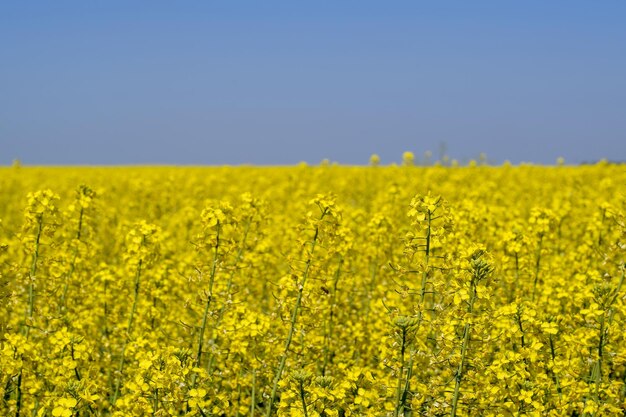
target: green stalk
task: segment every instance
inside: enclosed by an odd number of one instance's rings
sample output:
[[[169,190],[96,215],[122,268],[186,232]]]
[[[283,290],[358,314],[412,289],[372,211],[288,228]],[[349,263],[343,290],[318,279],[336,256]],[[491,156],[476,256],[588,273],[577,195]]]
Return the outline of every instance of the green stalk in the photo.
[[[140,259],[137,267],[135,280],[134,287],[134,298],[129,318],[127,325],[127,334],[130,338],[130,336],[134,322],[134,316],[136,312],[138,298],[140,287],[140,279],[143,261],[144,260]]]
[[[521,348],[523,349],[525,346],[525,332],[522,321],[521,312],[518,306],[518,311],[516,312],[515,319],[521,334],[520,338]],[[514,351],[518,351],[517,350],[514,345],[513,349]]]
[[[625,278],[626,270],[626,264],[623,263],[621,266],[622,272],[618,286],[614,298],[612,299],[612,303],[616,300],[623,284]],[[626,396],[626,376],[624,376],[624,383],[622,386],[621,395],[621,399],[623,402],[623,400]],[[611,323],[612,322],[615,311],[615,310],[612,309],[609,319]]]
[[[475,252],[471,259],[471,278],[469,283],[470,295],[468,306],[466,312],[469,319],[474,314],[474,305],[477,298],[477,287],[479,282],[487,277],[493,270],[491,266],[482,259],[482,252],[477,257]],[[461,358],[455,376],[455,386],[452,400],[451,417],[456,417],[458,402],[460,395],[460,390],[463,377],[465,364],[470,341],[471,323],[467,322],[464,327],[461,348]]]
[[[622,264],[622,272],[620,276],[620,279],[617,286],[614,294],[610,301],[609,306],[608,324],[610,325],[612,323],[615,313],[615,309],[613,308],[613,304],[614,304],[618,297],[624,282],[626,273],[626,266]]]
[[[203,354],[204,335],[207,325],[210,308],[213,296],[213,290],[217,268],[219,251],[221,226],[218,220],[216,227],[216,238],[209,280],[209,284],[206,302],[198,338],[198,345],[194,367],[199,367],[201,362],[202,352]],[[194,373],[192,377],[191,389],[195,389],[197,382],[197,373]],[[189,405],[187,405],[187,412],[191,411]]]
[[[78,253],[78,248],[74,246],[73,250],[72,259],[69,270],[66,276],[63,290],[61,298],[61,308],[63,312],[67,309],[66,302],[67,294],[70,280],[74,272]],[[80,243],[81,236],[81,232],[83,221],[84,213],[84,209],[82,206],[79,215],[79,220],[75,239]]]
[[[599,393],[603,372],[602,368],[604,357],[604,348],[608,342],[608,333],[610,324],[612,323],[615,312],[613,304],[619,295],[624,279],[624,269],[622,269],[620,280],[613,296],[608,302],[606,306],[607,309],[601,317],[600,321],[599,338],[597,350],[598,350],[598,358],[594,365],[591,375],[591,382],[595,384],[594,399],[598,404],[600,393]],[[595,416],[597,412],[597,410],[590,415]]]
[[[153,409],[152,414],[154,417],[159,410],[159,390],[157,387],[153,392]]]
[[[603,230],[602,227],[599,231],[598,236],[598,246],[601,246],[603,243],[603,236],[602,232]],[[602,209],[602,214],[601,225],[604,225],[604,223],[606,219],[606,209]]]
[[[80,382],[82,379],[77,365],[74,369],[75,376],[78,382]],[[75,361],[74,347],[73,342],[70,345],[70,355],[72,360]]]
[[[541,253],[543,241],[543,236],[542,234],[539,240],[536,256],[533,287],[532,296],[532,301],[534,301],[535,300],[537,284],[538,284],[538,280],[540,269]]]
[[[77,365],[74,369],[75,376],[78,382],[82,382],[82,378],[78,367]],[[74,350],[74,346],[73,342],[71,342],[70,347],[70,355],[72,360],[76,362]],[[88,402],[87,406],[92,415],[94,414],[94,411],[92,407]]]
[[[461,348],[461,358],[455,377],[455,386],[452,403],[451,417],[455,417],[457,412],[458,400],[460,396],[460,388],[462,380],[464,367],[469,344],[471,325],[470,323],[465,323]],[[473,311],[473,307],[476,297],[476,284],[475,279],[473,276],[470,285],[472,291],[467,312],[470,316]]]
[[[300,379],[299,384],[299,389],[300,397],[302,405],[304,417],[308,417],[307,405],[306,404],[305,397],[304,384],[303,386],[304,381]]]
[[[303,293],[307,280],[312,261],[313,255],[317,242],[319,234],[319,227],[316,225],[314,236],[311,242],[311,247],[303,275],[302,281],[299,287],[295,305],[294,306],[292,312],[289,330],[279,362],[276,374],[273,381],[272,389],[266,411],[266,417],[270,417],[272,411],[280,380],[285,367],[286,362],[289,350],[293,337],[297,320],[301,306]],[[320,220],[326,215],[326,209],[322,214]]]
[[[131,335],[134,317],[136,310],[140,286],[140,279],[143,259],[140,259],[137,266],[134,288],[134,298],[127,325],[126,337],[125,338],[121,353],[120,361],[118,367],[118,376],[114,392],[111,403],[114,405],[118,397],[122,378],[122,375],[125,363],[125,351],[127,347],[128,341]]]
[[[255,409],[255,401],[256,401],[255,397],[256,391],[255,393],[256,383],[256,369],[253,369],[252,374],[252,381],[251,396],[250,417],[254,417]]]
[[[422,273],[422,278],[420,296],[420,303],[424,303],[427,282],[430,256],[431,235],[432,215],[431,211],[427,209],[427,221],[428,223],[426,239],[426,245],[424,255],[424,259],[425,265],[424,270]],[[420,322],[421,320],[421,314],[422,314],[420,309]]]
[[[465,325],[464,330],[461,353],[461,360],[455,376],[455,386],[452,403],[452,407],[451,416],[454,417],[456,416],[458,400],[460,395],[460,388],[464,366],[467,350],[469,343],[470,325],[469,323]]]
[[[336,301],[337,295],[337,289],[342,267],[344,261],[343,257],[341,257],[334,275],[334,280],[333,289],[331,295],[330,305],[329,320],[327,326],[327,331],[324,337],[324,356],[322,368],[321,372],[322,376],[325,376],[326,369],[330,362],[330,356],[331,352],[330,345],[332,339],[334,327],[334,309]]]
[[[367,295],[363,301],[364,316],[365,317],[364,324],[364,340],[369,340],[371,336],[370,322],[369,318],[371,311],[371,302],[374,296],[375,287],[378,268],[378,260],[377,258],[374,260],[370,260],[369,267],[370,274],[370,278],[367,290]],[[360,349],[357,349],[356,354],[359,358],[362,353]],[[368,346],[364,342],[363,346]],[[367,354],[367,351],[364,353]]]
[[[108,338],[109,334],[108,325],[108,304],[106,300],[107,294],[107,282],[108,281],[104,280],[103,285],[103,322],[104,320],[103,327],[103,335]]]
[[[609,329],[605,329],[606,323],[606,314],[602,314],[600,322],[599,336],[598,347],[598,375],[601,380],[602,376],[602,369],[603,355],[604,347],[606,343],[606,335],[607,337],[606,331]]]
[[[369,265],[370,277],[368,288],[369,291],[365,306],[366,314],[367,319],[371,310],[371,300],[373,297],[379,266],[378,257],[373,260],[371,260]]]
[[[196,356],[195,367],[200,367],[202,352],[204,341],[204,332],[205,334],[208,319],[208,315],[213,296],[213,288],[216,274],[218,259],[218,255],[220,240],[220,224],[218,221],[217,226],[217,232],[211,269],[209,279],[209,285],[206,303],[198,339],[198,347]],[[194,374],[192,388],[195,388],[196,378],[196,374]]]
[[[559,400],[562,400],[562,389],[560,383],[560,379],[553,370],[550,372],[557,388],[557,392],[559,396]],[[556,356],[554,343],[554,339],[552,334],[551,333],[549,337],[550,349],[552,362],[554,365]]]
[[[432,213],[429,209],[427,212],[427,218],[428,224],[427,228],[426,243],[424,255],[424,270],[422,273],[420,296],[419,302],[422,307],[419,311],[418,316],[418,326],[421,324],[423,316],[423,306],[425,299],[426,292],[426,288],[428,281],[428,277],[430,261],[431,232],[432,220]]]
[[[35,243],[35,250],[32,256],[32,261],[29,276],[28,303],[27,316],[27,322],[33,317],[34,309],[34,282],[37,270],[37,265],[39,256],[40,244],[40,240],[43,228],[43,214],[37,217],[38,223],[36,238]],[[25,328],[25,335],[27,340],[30,332],[30,324],[26,323]]]
[[[22,401],[22,387],[21,389],[23,374],[23,368],[21,368],[19,373],[18,376],[17,386],[16,399],[16,410],[15,417],[19,417],[20,416]]]
[[[514,281],[511,286],[509,296],[509,303],[513,302],[515,298],[516,288],[519,288],[519,255],[516,251],[515,254],[515,264]]]
[[[251,224],[253,218],[249,218],[244,230],[244,233],[239,246],[232,269],[229,275],[226,292],[227,297],[231,296],[231,292],[234,276],[239,263],[242,259]],[[224,316],[227,305],[227,303],[225,299],[219,310],[215,325],[215,329],[219,328]],[[211,351],[207,366],[208,373],[211,374],[214,365],[215,355]],[[217,342],[218,338],[217,336],[215,340]]]
[[[239,410],[241,405],[243,384],[242,383],[244,371],[244,368],[241,368],[237,377],[236,383],[237,387],[237,403],[235,412],[235,416],[239,416]]]
[[[402,331],[401,356],[401,361],[400,368],[398,374],[397,396],[396,401],[396,405],[394,415],[395,417],[399,417],[400,409],[404,407],[403,400],[405,396],[402,389],[404,378],[405,359],[407,328],[403,326]]]
[[[69,282],[74,272],[78,249],[74,248],[73,250],[72,259],[68,273],[66,274],[64,286],[61,297],[61,302],[60,311],[66,311],[67,309],[66,300],[69,286]]]
[[[37,232],[35,242],[35,250],[32,257],[32,261],[29,276],[28,301],[28,306],[26,314],[25,326],[23,330],[25,334],[26,339],[28,339],[30,331],[30,322],[33,316],[34,308],[34,281],[37,270],[37,264],[39,256],[40,240],[43,228],[43,215],[39,215],[37,218],[38,222]],[[19,417],[21,412],[22,398],[23,365],[19,370],[16,392],[16,412],[15,417]]]
[[[405,384],[401,399],[400,404],[404,409],[404,413],[403,415],[407,416],[407,405],[406,407],[409,391],[410,393],[410,382],[412,375],[412,369],[415,355],[415,351],[416,350],[412,349],[407,367],[407,371],[405,380]]]
[[[426,289],[428,282],[428,276],[430,265],[430,257],[432,225],[434,211],[427,210],[427,221],[426,242],[424,252],[424,269],[422,272],[420,293],[419,296],[419,303],[420,307],[417,319],[416,329],[420,328],[423,317],[423,306],[425,301]],[[411,348],[409,362],[405,380],[403,385],[401,378],[398,381],[398,402],[396,410],[396,417],[398,416],[400,408],[405,408],[410,388],[410,379],[412,375],[412,370],[414,359],[416,352],[415,348]],[[401,394],[402,384],[404,387]],[[400,372],[402,376],[404,371]]]

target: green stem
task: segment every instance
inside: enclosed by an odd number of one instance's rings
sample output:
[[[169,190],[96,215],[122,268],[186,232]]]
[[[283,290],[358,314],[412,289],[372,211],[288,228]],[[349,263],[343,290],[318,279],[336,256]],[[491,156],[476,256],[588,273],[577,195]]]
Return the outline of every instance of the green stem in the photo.
[[[78,253],[78,248],[74,246],[73,250],[72,259],[69,270],[66,276],[63,290],[61,298],[61,310],[66,311],[67,307],[66,302],[69,285],[70,280],[75,270],[76,261]],[[84,208],[81,207],[76,235],[75,238],[77,242],[80,242],[84,213]]]
[[[509,303],[513,302],[515,298],[516,290],[520,286],[519,275],[519,256],[518,252],[515,252],[515,264],[514,281],[512,285],[511,286],[509,298]]]
[[[600,404],[600,396],[599,392],[602,379],[603,350],[605,343],[605,314],[603,314],[600,323],[598,348],[598,359],[594,365],[594,369],[592,372],[592,380],[594,383],[594,400],[596,404]],[[597,410],[590,414],[595,417]]]
[[[423,318],[424,305],[426,294],[426,290],[428,282],[428,277],[430,268],[432,224],[434,211],[427,210],[427,222],[426,241],[424,253],[424,269],[422,272],[420,293],[419,294],[419,304],[420,308],[418,312],[416,331],[420,328]],[[400,407],[405,407],[406,402],[410,389],[410,379],[412,375],[412,370],[414,358],[416,352],[415,348],[411,348],[410,353],[410,358],[408,366],[406,379],[404,385],[404,389],[399,398],[400,398],[396,412],[396,416],[399,411]],[[399,381],[398,389],[400,389],[401,382]]]
[[[399,416],[400,409],[403,408],[402,400],[403,396],[403,389],[402,389],[404,378],[405,359],[406,343],[407,329],[405,326],[402,330],[401,357],[400,355],[401,361],[398,376],[396,406],[394,414],[395,417]]]
[[[70,280],[74,272],[78,249],[74,248],[73,250],[72,259],[69,270],[65,278],[64,286],[61,297],[60,309],[63,313],[67,310],[67,306],[66,302],[69,285]]]
[[[32,257],[32,261],[29,276],[28,301],[28,306],[27,310],[24,330],[26,339],[28,339],[30,331],[31,324],[30,322],[33,316],[34,310],[34,282],[37,270],[37,264],[39,256],[40,240],[43,228],[43,215],[39,215],[37,219],[38,223],[37,232],[35,242],[35,249]],[[21,412],[22,396],[23,364],[19,371],[16,392],[16,412],[15,417],[19,417]]]
[[[613,320],[615,312],[613,304],[619,295],[623,284],[625,275],[624,268],[622,268],[622,273],[614,294],[608,303],[606,312],[601,316],[600,323],[598,347],[598,358],[595,363],[591,375],[591,381],[595,384],[594,399],[597,404],[599,404],[600,396],[599,392],[602,381],[602,376],[603,372],[602,367],[604,359],[604,348],[608,342],[608,335],[609,327]],[[597,412],[597,410],[590,415],[595,416]]]
[[[365,316],[364,325],[364,330],[363,334],[364,340],[370,340],[371,336],[370,322],[369,318],[371,311],[371,303],[374,295],[377,273],[379,267],[378,264],[378,259],[374,259],[376,260],[371,260],[369,265],[370,277],[366,296],[363,301],[364,307],[364,318]],[[360,356],[361,353],[367,356],[367,347],[370,345],[367,343],[362,343],[358,344],[365,348],[365,352],[361,352],[361,350],[362,349],[357,349],[356,354]]]
[[[461,360],[458,367],[455,377],[455,386],[452,403],[452,408],[451,415],[452,417],[456,416],[458,400],[460,396],[460,388],[462,379],[463,371],[467,349],[469,343],[470,325],[469,323],[465,325],[464,330],[461,353]]]
[[[457,412],[458,402],[460,395],[460,390],[467,353],[469,346],[470,335],[471,327],[471,323],[465,323],[461,348],[461,358],[455,377],[455,386],[452,401],[451,417],[455,417]],[[473,306],[477,296],[476,287],[477,283],[475,277],[473,277],[470,283],[471,292],[469,304],[467,311],[469,317],[473,312]]]
[[[20,416],[22,401],[22,384],[23,372],[23,368],[19,371],[17,384],[16,401],[16,410],[15,417],[19,417]]]
[[[602,232],[603,230],[601,227],[598,234],[598,246],[601,246],[603,243],[603,236]],[[601,225],[604,225],[604,223],[606,219],[606,209],[602,209],[602,214]]]
[[[327,331],[324,337],[324,356],[322,368],[321,373],[323,377],[325,375],[326,369],[330,362],[330,357],[331,353],[330,344],[332,339],[334,327],[334,318],[335,306],[337,295],[337,289],[342,267],[344,261],[343,257],[341,257],[334,275],[334,281],[332,293],[331,295],[330,306],[329,320],[327,326]]]
[[[535,265],[534,278],[532,296],[532,301],[534,301],[536,296],[536,292],[538,281],[540,269],[541,255],[542,246],[543,242],[543,236],[542,234],[539,240],[536,255],[536,260]]]
[[[562,389],[560,384],[560,380],[558,376],[554,371],[553,369],[551,372],[554,381],[557,388],[557,392],[559,396],[559,399],[562,400]],[[550,334],[549,338],[551,357],[554,366],[556,355],[554,343],[554,339],[552,334]]]
[[[251,224],[253,218],[249,218],[246,224],[243,236],[240,243],[231,272],[230,272],[227,284],[226,295],[227,299],[222,304],[219,310],[215,325],[215,329],[219,328],[224,316],[227,305],[228,298],[231,297],[231,292],[233,284],[233,279],[239,263],[242,259]],[[208,362],[207,368],[209,375],[212,372],[215,358],[214,352],[211,352]],[[217,336],[215,340],[217,344]]]
[[[242,394],[243,384],[242,383],[244,372],[244,368],[242,367],[239,372],[237,376],[236,384],[237,388],[237,399],[236,410],[234,411],[235,415],[235,416],[239,416],[239,410],[241,406]]]
[[[212,263],[209,280],[209,285],[206,302],[199,334],[198,339],[198,345],[195,364],[194,367],[199,367],[201,361],[201,357],[203,352],[204,334],[206,330],[208,318],[208,315],[213,296],[213,288],[216,274],[220,241],[220,224],[218,221],[216,229],[217,231]],[[196,374],[194,374],[192,388],[195,388],[196,378]]]
[[[152,414],[154,417],[159,410],[159,390],[157,387],[153,392],[153,409]]]
[[[74,371],[77,380],[79,383],[82,379],[79,371],[78,366],[75,366]],[[75,361],[74,346],[72,342],[70,345],[70,355],[72,360]]]
[[[250,417],[254,417],[255,409],[256,404],[255,403],[256,399],[255,398],[256,391],[255,393],[256,385],[256,369],[253,369],[252,374],[252,381],[251,396]]]
[[[37,270],[37,265],[39,256],[40,244],[40,240],[43,228],[43,215],[39,215],[37,219],[38,219],[38,225],[35,243],[35,248],[34,252],[32,256],[32,261],[29,276],[28,302],[27,317],[27,322],[25,326],[25,335],[27,340],[30,332],[30,327],[31,323],[28,322],[32,319],[34,311],[34,281],[36,276]]]
[[[201,363],[201,359],[203,351],[204,339],[204,334],[206,330],[210,308],[213,296],[213,290],[217,268],[220,240],[221,225],[218,220],[216,227],[216,237],[210,273],[209,280],[209,284],[206,302],[198,338],[198,345],[196,354],[196,358],[194,363],[194,367],[199,367]],[[197,372],[192,375],[191,389],[195,389],[197,382]],[[187,410],[189,413],[190,409],[189,404],[187,404]]]
[[[292,340],[301,306],[303,293],[307,280],[319,234],[319,227],[316,226],[314,236],[311,242],[311,247],[303,275],[302,281],[299,286],[295,305],[294,306],[292,312],[289,330],[279,362],[276,374],[273,381],[272,389],[266,411],[266,417],[270,417],[273,407],[278,388],[285,366],[289,350]],[[321,218],[325,217],[326,211],[323,211]]]
[[[428,278],[430,257],[431,235],[432,213],[429,209],[427,212],[427,226],[426,243],[424,255],[424,270],[422,273],[421,287],[420,294],[420,306],[425,300],[426,289]],[[422,311],[420,308],[420,320],[421,322]]]
[[[132,330],[137,304],[140,286],[140,279],[143,259],[139,259],[136,272],[134,288],[134,298],[127,325],[126,337],[125,338],[121,353],[120,361],[118,367],[118,376],[114,392],[111,403],[114,405],[118,397],[121,384],[123,370],[125,363],[125,352]]]
[[[137,305],[139,292],[140,288],[140,279],[142,267],[143,260],[140,259],[137,267],[135,280],[134,287],[134,298],[130,313],[129,318],[127,325],[127,334],[129,338],[131,334],[134,321],[134,316],[136,312]]]
[[[300,398],[301,400],[303,411],[304,417],[308,417],[307,404],[306,406],[305,395],[304,387],[302,379],[299,383]]]
[[[367,318],[371,310],[371,300],[374,296],[374,291],[376,286],[376,282],[379,266],[378,257],[370,261],[369,266],[370,277],[368,285],[368,296],[365,301],[366,301],[365,306],[366,314]]]
[[[613,308],[613,304],[614,304],[618,297],[624,282],[626,273],[626,266],[622,265],[622,272],[620,276],[620,279],[616,288],[615,293],[611,300],[609,304],[610,307],[608,319],[608,322],[609,326],[612,322],[615,314],[615,309]]]
[[[403,415],[407,416],[407,405],[408,395],[410,391],[410,382],[412,375],[412,369],[416,351],[413,348],[410,353],[409,364],[408,362],[407,369],[404,389],[401,398],[400,405],[404,410]]]
[[[74,369],[75,376],[78,382],[82,382],[82,378],[78,367],[77,364]],[[73,341],[70,345],[70,355],[72,360],[76,362],[74,347]],[[88,402],[87,406],[92,415],[94,414],[94,411],[92,407]]]

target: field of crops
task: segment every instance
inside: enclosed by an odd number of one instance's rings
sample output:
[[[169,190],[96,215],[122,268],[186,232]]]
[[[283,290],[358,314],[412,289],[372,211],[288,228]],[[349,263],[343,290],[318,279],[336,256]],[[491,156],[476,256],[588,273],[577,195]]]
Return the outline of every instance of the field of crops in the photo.
[[[334,166],[187,168],[34,168],[14,166],[0,169],[0,416],[7,416],[452,416],[616,416],[626,409],[626,312],[624,280],[626,245],[626,167],[601,163],[589,166],[351,167]]]

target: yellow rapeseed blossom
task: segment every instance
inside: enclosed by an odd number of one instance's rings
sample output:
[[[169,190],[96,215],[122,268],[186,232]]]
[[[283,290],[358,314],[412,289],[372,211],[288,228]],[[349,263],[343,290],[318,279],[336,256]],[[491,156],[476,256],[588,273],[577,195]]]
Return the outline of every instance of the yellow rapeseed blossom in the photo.
[[[624,278],[626,270],[626,169],[608,162],[583,166],[488,166],[485,156],[463,168],[456,160],[437,163],[407,152],[399,165],[382,166],[376,154],[365,167],[344,167],[329,163],[291,167],[139,168],[0,168],[0,370],[0,416],[215,416],[397,417],[432,416],[611,416],[623,414],[626,392],[626,311]]]

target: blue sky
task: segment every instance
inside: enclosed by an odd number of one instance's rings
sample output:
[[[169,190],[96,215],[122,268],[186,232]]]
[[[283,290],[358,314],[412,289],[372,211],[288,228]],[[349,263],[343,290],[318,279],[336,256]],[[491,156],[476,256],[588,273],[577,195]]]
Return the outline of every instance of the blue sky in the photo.
[[[0,3],[0,165],[18,158],[25,164],[272,164],[317,163],[324,158],[347,164],[366,164],[371,153],[379,153],[383,163],[399,161],[405,149],[420,155],[429,149],[437,156],[442,143],[451,157],[466,161],[484,151],[491,161],[553,163],[559,155],[571,163],[601,159],[626,160],[626,4],[622,1],[353,1],[7,1]]]

